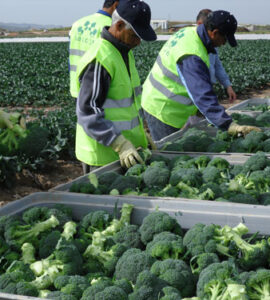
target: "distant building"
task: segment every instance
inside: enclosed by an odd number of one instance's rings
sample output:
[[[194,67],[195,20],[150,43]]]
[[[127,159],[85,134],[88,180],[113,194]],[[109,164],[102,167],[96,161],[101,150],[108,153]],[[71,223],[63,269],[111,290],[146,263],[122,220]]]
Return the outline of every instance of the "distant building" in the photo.
[[[151,20],[151,25],[154,30],[158,29],[158,28],[162,30],[167,30],[168,28],[168,20]]]

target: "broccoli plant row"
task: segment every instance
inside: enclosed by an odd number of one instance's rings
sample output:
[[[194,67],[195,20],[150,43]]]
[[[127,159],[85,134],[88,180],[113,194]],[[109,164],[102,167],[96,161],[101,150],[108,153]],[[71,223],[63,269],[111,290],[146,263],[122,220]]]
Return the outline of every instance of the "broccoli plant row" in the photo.
[[[162,155],[154,154],[147,160],[145,164],[138,164],[127,170],[125,174],[120,174],[113,171],[107,171],[97,177],[92,172],[89,178],[89,182],[83,183],[73,183],[70,188],[70,192],[75,192],[93,194],[130,195],[164,197],[178,197],[205,200],[210,200],[251,204],[255,204],[270,205],[270,160],[262,151],[252,156],[242,165],[231,165],[225,158],[217,157],[212,159],[206,155],[201,155],[196,157],[192,157],[187,155],[180,155],[170,159]]]
[[[0,216],[0,292],[13,294],[60,300],[192,300],[215,300],[270,299],[270,251],[269,238],[258,235],[249,237],[247,226],[241,223],[234,227],[228,225],[222,226],[213,224],[209,225],[198,223],[190,228],[182,228],[177,219],[165,212],[157,210],[146,215],[140,224],[132,224],[131,219],[135,206],[124,203],[116,216],[104,210],[90,210],[79,220],[73,218],[71,208],[65,205],[39,206],[26,209],[21,216]]]

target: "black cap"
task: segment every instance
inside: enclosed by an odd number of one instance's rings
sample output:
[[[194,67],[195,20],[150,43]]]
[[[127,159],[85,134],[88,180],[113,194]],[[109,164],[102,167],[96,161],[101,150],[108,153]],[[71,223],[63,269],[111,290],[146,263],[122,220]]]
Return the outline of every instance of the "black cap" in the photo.
[[[150,25],[151,17],[151,11],[149,5],[141,0],[124,0],[120,1],[116,9],[120,17],[124,20],[129,23],[136,34],[142,39],[146,41],[153,41],[157,39],[156,34]]]
[[[237,43],[234,35],[237,29],[237,21],[234,16],[227,11],[219,10],[212,12],[208,14],[207,19],[207,21],[211,23],[213,27],[213,29],[218,29],[221,34],[225,35],[230,45],[233,47],[237,46]]]

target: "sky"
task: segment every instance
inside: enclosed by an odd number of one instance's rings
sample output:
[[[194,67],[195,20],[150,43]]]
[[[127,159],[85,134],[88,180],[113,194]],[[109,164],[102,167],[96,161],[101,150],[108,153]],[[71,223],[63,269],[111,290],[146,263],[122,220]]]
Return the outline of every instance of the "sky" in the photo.
[[[72,23],[81,17],[94,13],[103,6],[104,0],[0,0],[0,22],[11,23],[26,23],[31,24],[71,26]],[[213,10],[222,9],[231,12],[236,18],[239,24],[262,24],[260,25],[270,24],[270,0],[181,0],[145,0],[150,5],[152,13],[152,19],[167,19],[170,21],[194,21],[199,11],[204,8],[208,8]]]

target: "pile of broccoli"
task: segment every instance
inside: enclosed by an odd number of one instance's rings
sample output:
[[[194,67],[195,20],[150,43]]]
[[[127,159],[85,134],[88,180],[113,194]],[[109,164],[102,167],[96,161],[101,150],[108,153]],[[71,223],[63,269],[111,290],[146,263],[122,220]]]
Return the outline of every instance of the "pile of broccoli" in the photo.
[[[270,130],[266,129],[262,132],[258,132],[252,131],[245,136],[230,136],[227,131],[222,131],[218,130],[216,133],[212,132],[209,133],[200,129],[190,128],[182,136],[182,137],[172,142],[168,142],[163,146],[162,150],[168,151],[189,152],[209,152],[220,153],[224,152],[231,153],[256,153],[257,151],[270,152]],[[266,112],[266,113],[259,115],[256,120],[256,125],[260,127],[265,123],[265,128],[269,127],[270,121],[270,112]],[[244,116],[245,122],[238,121],[239,124],[245,123],[252,124],[252,121],[245,121],[251,117],[247,116]]]
[[[90,210],[79,220],[74,219],[71,208],[65,205],[43,206],[34,206],[25,210],[21,216],[0,216],[0,292],[12,294],[59,300],[166,300],[225,300],[270,299],[270,276],[269,261],[270,253],[269,238],[258,235],[250,236],[248,228],[241,223],[234,227],[217,225],[197,224],[188,229],[182,228],[178,219],[164,211],[154,210],[143,218],[141,224],[132,224],[133,205],[125,203],[113,213],[103,210]],[[215,161],[212,166],[223,170],[228,165]]]
[[[97,176],[93,172],[89,176],[89,182],[74,183],[70,188],[70,192],[93,194],[100,194],[146,196],[163,197],[177,197],[193,199],[222,201],[249,204],[253,204],[270,205],[270,160],[263,152],[259,152],[249,157],[243,165],[231,165],[225,158],[219,157],[210,157],[206,155],[201,155],[193,157],[186,155],[177,155],[170,159],[160,154],[155,154],[143,164],[137,164],[129,169],[123,174],[117,173],[114,171],[107,171]]]

